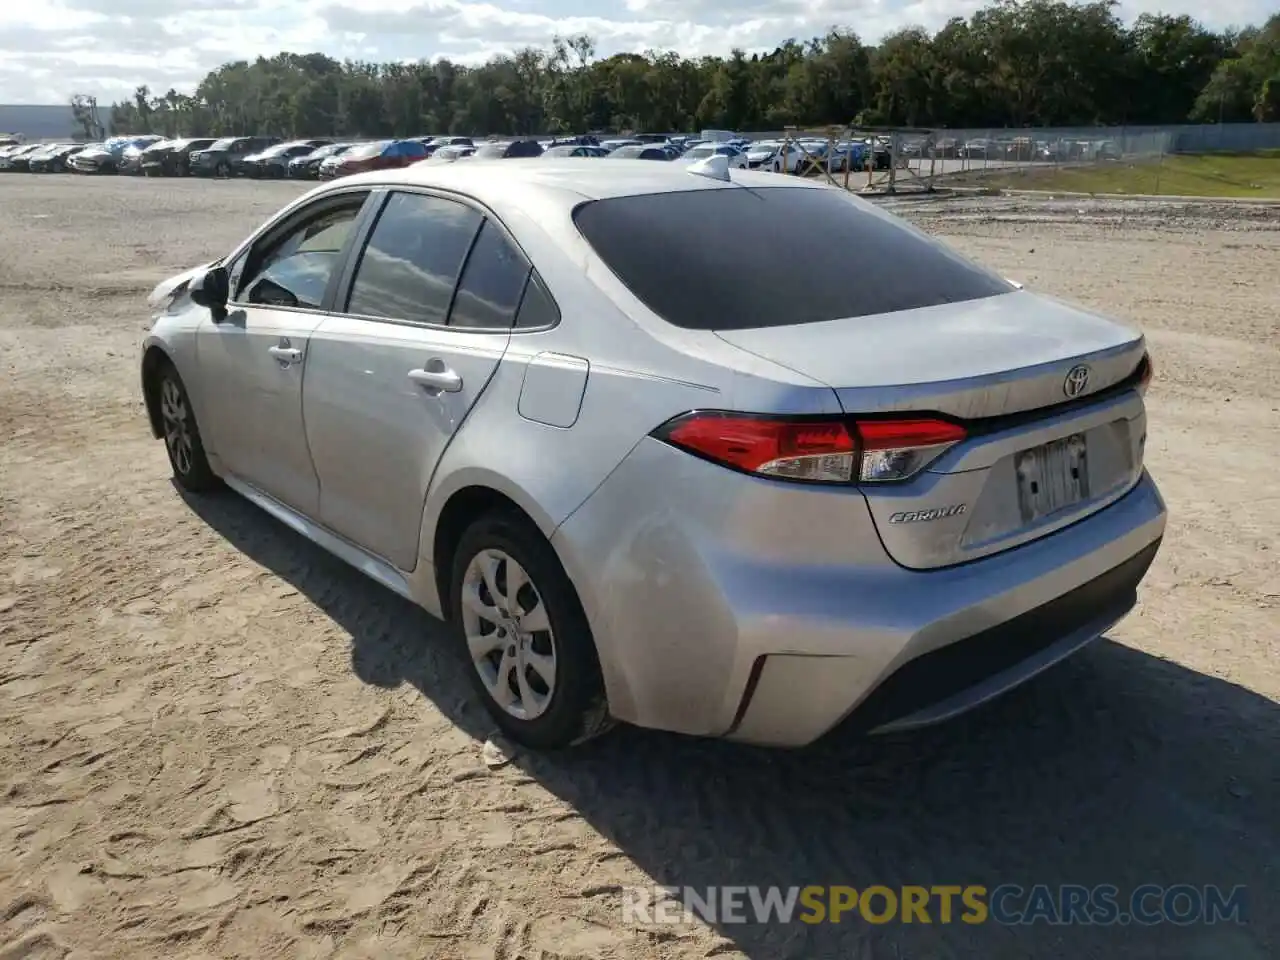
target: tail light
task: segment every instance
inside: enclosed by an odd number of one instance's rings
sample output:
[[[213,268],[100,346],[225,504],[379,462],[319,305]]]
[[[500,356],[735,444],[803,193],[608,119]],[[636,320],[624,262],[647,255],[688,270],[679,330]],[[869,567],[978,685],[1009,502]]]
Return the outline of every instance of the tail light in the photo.
[[[697,410],[672,419],[653,433],[655,437],[709,461],[743,472],[780,479],[816,483],[887,482],[904,480],[920,472],[966,435],[962,427],[944,420],[913,418],[862,420],[840,418],[784,417]]]
[[[1139,369],[1139,376],[1137,388],[1141,395],[1145,395],[1154,374],[1154,368],[1152,359],[1149,353],[1144,353]]]
[[[856,422],[861,454],[859,478],[860,482],[880,482],[902,480],[913,476],[935,461],[950,448],[966,438],[965,428],[951,422],[935,419],[885,419],[860,421]]]

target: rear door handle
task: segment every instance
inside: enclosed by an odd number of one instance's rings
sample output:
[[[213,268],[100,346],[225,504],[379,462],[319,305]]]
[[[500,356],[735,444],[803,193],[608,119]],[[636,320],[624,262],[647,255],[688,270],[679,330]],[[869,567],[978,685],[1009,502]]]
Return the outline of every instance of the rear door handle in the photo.
[[[461,391],[463,384],[462,378],[454,371],[448,368],[433,370],[418,368],[407,372],[410,380],[421,386],[452,393]]]
[[[272,356],[281,362],[286,364],[295,363],[301,360],[302,356],[302,351],[296,348],[281,346],[272,346],[267,349]]]

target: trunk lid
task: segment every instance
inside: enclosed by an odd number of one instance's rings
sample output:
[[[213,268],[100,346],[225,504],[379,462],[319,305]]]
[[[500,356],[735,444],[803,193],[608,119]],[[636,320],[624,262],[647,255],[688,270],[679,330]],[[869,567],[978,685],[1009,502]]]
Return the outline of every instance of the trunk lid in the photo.
[[[911,569],[933,569],[973,560],[1037,539],[1101,509],[1127,492],[1141,477],[1146,431],[1145,410],[1140,390],[1125,388],[1143,361],[1146,345],[1140,332],[1055,300],[1020,291],[984,299],[842,321],[716,332],[724,341],[831,386],[846,414],[933,413],[965,421],[970,435],[911,479],[861,486],[885,549],[896,562]]]
[[[1019,290],[1000,296],[855,319],[716,332],[718,336],[733,345],[832,386],[846,412],[934,411],[965,419],[984,418],[1039,409],[1068,400],[1064,387],[1066,375],[1075,365],[1087,361],[1090,375],[1083,395],[1097,393],[1131,375],[1146,348],[1141,332],[1050,298]]]

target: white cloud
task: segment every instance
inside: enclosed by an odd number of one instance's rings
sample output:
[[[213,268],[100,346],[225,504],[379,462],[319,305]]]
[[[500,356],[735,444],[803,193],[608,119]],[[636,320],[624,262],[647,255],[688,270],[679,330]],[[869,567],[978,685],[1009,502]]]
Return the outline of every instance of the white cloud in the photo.
[[[63,103],[75,92],[93,93],[103,102],[127,96],[141,83],[160,93],[172,87],[189,92],[207,72],[225,62],[289,50],[377,60],[409,60],[445,56],[470,64],[521,46],[547,46],[555,35],[590,33],[600,54],[671,48],[685,55],[724,54],[734,47],[767,50],[788,38],[808,39],[834,25],[850,27],[870,42],[906,24],[937,28],[953,16],[968,16],[983,0],[549,0],[418,0],[44,0],[43,4],[14,0],[0,8],[0,103]],[[1221,0],[1208,9],[1198,0],[1130,0],[1121,10],[1128,17],[1156,9],[1199,16],[1215,27],[1262,21],[1271,11],[1263,0]]]

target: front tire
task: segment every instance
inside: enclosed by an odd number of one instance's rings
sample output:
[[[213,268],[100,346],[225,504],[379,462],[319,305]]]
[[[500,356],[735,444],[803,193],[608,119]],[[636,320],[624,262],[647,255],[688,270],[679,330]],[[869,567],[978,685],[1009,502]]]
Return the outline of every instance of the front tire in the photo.
[[[512,512],[496,512],[480,517],[463,533],[453,559],[450,610],[454,630],[467,653],[471,683],[494,721],[513,740],[532,749],[553,750],[583,742],[608,730],[610,723],[594,641],[577,594],[548,541],[530,521]]]
[[[183,382],[173,365],[165,363],[157,373],[155,389],[167,454],[175,480],[185,490],[195,493],[209,492],[221,486],[221,482],[209,465],[193,410]]]

